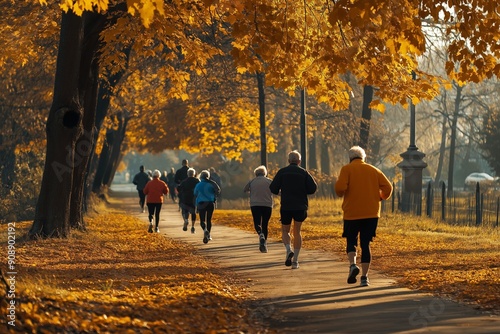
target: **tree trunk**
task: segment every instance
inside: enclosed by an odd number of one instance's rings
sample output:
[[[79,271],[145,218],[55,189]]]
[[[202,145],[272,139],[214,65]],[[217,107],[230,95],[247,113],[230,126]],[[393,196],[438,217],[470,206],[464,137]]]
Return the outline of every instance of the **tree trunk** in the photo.
[[[446,151],[446,147],[447,127],[447,117],[443,112],[443,116],[442,131],[441,140],[439,152],[439,157],[438,164],[435,177],[435,181],[434,183],[436,187],[438,186],[441,179],[442,170],[444,162],[444,159]]]
[[[73,181],[73,169],[75,164],[74,155],[76,142],[79,136],[83,133],[82,122],[83,111],[79,103],[78,86],[79,73],[83,35],[83,19],[71,12],[62,14],[61,31],[54,88],[54,96],[46,127],[47,139],[46,158],[40,193],[37,203],[34,222],[29,232],[29,237],[65,237],[69,235],[70,225],[69,220]]]
[[[256,74],[258,86],[259,98],[258,96],[259,106],[259,112],[260,132],[261,154],[261,165],[267,166],[267,144],[265,114],[266,110],[265,109],[265,74],[260,72]]]
[[[452,197],[454,186],[454,164],[455,158],[456,142],[457,126],[460,109],[461,99],[461,93],[464,87],[457,85],[456,98],[455,96],[454,110],[451,128],[450,151],[449,163],[448,176],[448,198]]]
[[[122,155],[122,145],[125,138],[126,131],[129,118],[124,116],[119,122],[120,126],[114,133],[114,138],[109,161],[104,176],[103,181],[103,185],[110,187],[115,173],[117,169],[121,159]]]
[[[359,146],[363,147],[364,149],[368,150],[369,141],[370,123],[372,115],[371,107],[370,109],[369,106],[373,99],[373,94],[374,90],[372,86],[366,84],[363,89],[362,117],[360,125],[360,141]]]
[[[80,70],[81,75],[79,79],[79,90],[83,97],[82,102],[84,107],[83,126],[83,135],[78,138],[75,149],[75,165],[73,177],[73,192],[71,201],[70,220],[70,225],[72,228],[85,229],[85,224],[83,216],[85,182],[94,143],[94,127],[96,115],[97,96],[99,76],[99,70],[98,61],[95,55],[98,51],[100,34],[104,26],[105,16],[95,13],[87,12],[83,14],[85,23],[84,32],[84,43],[85,47],[82,51],[82,60]]]

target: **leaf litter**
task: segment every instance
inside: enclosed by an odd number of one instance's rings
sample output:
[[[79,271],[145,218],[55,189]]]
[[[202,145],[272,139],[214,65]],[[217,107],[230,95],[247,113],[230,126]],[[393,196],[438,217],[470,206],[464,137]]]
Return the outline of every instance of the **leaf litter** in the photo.
[[[74,231],[68,239],[49,239],[26,241],[19,240],[19,236],[30,228],[31,222],[16,223],[18,239],[16,245],[16,327],[9,326],[11,332],[36,333],[217,333],[275,333],[266,329],[258,317],[253,316],[250,306],[255,298],[249,291],[245,283],[199,254],[192,246],[167,238],[162,235],[145,233],[144,222],[136,218],[116,212],[110,212],[87,219],[87,232]],[[8,226],[0,225],[1,232],[6,232]],[[3,297],[0,302],[4,307],[8,301]]]

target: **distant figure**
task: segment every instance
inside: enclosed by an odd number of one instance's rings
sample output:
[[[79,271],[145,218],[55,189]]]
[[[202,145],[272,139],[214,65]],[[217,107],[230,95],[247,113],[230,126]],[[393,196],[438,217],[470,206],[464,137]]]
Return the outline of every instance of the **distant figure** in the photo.
[[[167,182],[167,175],[168,175],[167,171],[164,171],[161,176],[160,179],[160,180],[164,182],[168,185]]]
[[[197,184],[194,189],[194,195],[196,198],[196,207],[199,213],[200,221],[200,226],[204,231],[204,235],[203,242],[207,244],[209,240],[212,240],[211,236],[212,220],[213,213],[215,208],[214,204],[216,200],[216,196],[219,194],[220,190],[219,186],[215,182],[210,179],[210,173],[207,169],[200,172],[200,183]]]
[[[191,233],[195,233],[196,211],[195,207],[196,207],[195,201],[194,190],[195,186],[201,181],[196,177],[196,172],[194,168],[189,168],[187,172],[188,178],[181,182],[181,184],[177,187],[179,195],[179,203],[181,207],[183,220],[184,220],[183,230],[186,232],[189,224],[189,219],[191,216],[191,221],[192,225],[191,229]]]
[[[187,171],[189,168],[189,162],[187,159],[183,159],[182,161],[182,165],[175,173],[175,175],[174,179],[177,186],[178,185],[188,177],[187,172]]]
[[[159,233],[159,227],[160,213],[163,201],[163,195],[167,195],[169,190],[167,186],[164,182],[160,180],[161,173],[158,169],[152,172],[153,179],[147,183],[144,189],[144,193],[147,197],[147,204],[149,216],[149,227],[148,232],[151,233],[153,232],[153,215],[155,219],[155,232]]]
[[[144,171],[144,166],[142,165],[141,164],[139,173],[136,174],[133,179],[133,184],[136,185],[136,188],[138,192],[139,198],[139,202],[141,209],[142,212],[145,212],[144,206],[145,202],[145,195],[143,192],[143,190],[146,185],[150,180],[150,178],[148,174]]]
[[[346,251],[350,265],[347,283],[352,284],[357,282],[356,276],[358,275],[360,270],[356,263],[358,236],[360,241],[361,251],[361,265],[362,269],[360,286],[368,286],[369,282],[368,275],[371,259],[370,243],[376,235],[376,231],[380,214],[380,205],[381,201],[390,198],[393,188],[390,182],[381,170],[365,162],[366,155],[364,150],[358,146],[352,146],[348,152],[350,163],[342,167],[337,181],[335,185],[335,191],[338,196],[343,198],[342,206],[344,223],[342,237],[346,237]]]
[[[253,219],[254,228],[259,237],[259,248],[262,253],[267,253],[268,222],[269,222],[272,212],[273,202],[273,196],[269,187],[272,181],[271,179],[267,177],[267,168],[263,165],[257,167],[254,171],[255,177],[245,185],[243,192],[250,192],[250,207]]]
[[[221,178],[219,174],[217,172],[214,167],[210,167],[209,172],[210,170],[210,179],[216,183],[218,183],[217,184],[221,190],[221,191],[217,197],[216,200],[215,204],[217,208],[217,204],[218,202],[220,206],[221,204],[222,199],[221,197],[222,189]]]
[[[177,196],[178,198],[176,189],[177,185],[177,184],[175,180],[175,170],[172,166],[170,171],[166,176],[166,183],[169,188],[169,192],[171,200],[176,204]]]
[[[307,217],[308,203],[308,195],[316,193],[317,187],[317,183],[307,170],[299,166],[301,162],[301,156],[299,152],[295,150],[288,153],[288,159],[289,165],[280,169],[269,186],[272,193],[277,195],[281,192],[281,205],[280,212],[282,228],[282,238],[286,251],[286,257],[285,266],[292,266],[292,269],[298,269],[299,265],[298,258],[302,243],[301,226]],[[294,221],[294,250],[291,249],[291,239],[290,232],[292,221]]]

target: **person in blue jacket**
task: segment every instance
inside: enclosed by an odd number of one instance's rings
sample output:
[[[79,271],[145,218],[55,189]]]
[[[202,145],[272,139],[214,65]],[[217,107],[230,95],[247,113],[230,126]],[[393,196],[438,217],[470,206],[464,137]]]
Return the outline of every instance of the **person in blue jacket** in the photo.
[[[215,208],[214,202],[215,203],[217,197],[220,193],[220,188],[215,181],[210,180],[210,172],[207,170],[202,170],[199,175],[200,181],[195,187],[193,192],[196,198],[196,207],[198,211],[200,220],[200,226],[204,231],[204,235],[203,242],[206,244],[211,239],[212,216]]]

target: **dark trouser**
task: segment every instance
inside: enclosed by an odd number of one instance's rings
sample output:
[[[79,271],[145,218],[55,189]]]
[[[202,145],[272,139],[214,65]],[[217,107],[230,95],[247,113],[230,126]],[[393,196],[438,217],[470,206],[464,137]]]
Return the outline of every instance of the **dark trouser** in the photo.
[[[144,209],[145,200],[146,196],[143,191],[144,190],[138,190],[139,198],[140,199],[139,202],[141,209]]]
[[[148,216],[150,223],[152,220],[154,214],[155,219],[155,223],[156,223],[155,227],[158,227],[159,222],[160,218],[160,213],[162,205],[162,203],[147,203],[148,210],[149,216]]]
[[[370,243],[376,235],[376,231],[378,223],[378,218],[367,218],[369,219],[349,220],[344,220],[344,225],[343,232],[342,236],[346,238],[346,253],[356,252],[356,248],[358,243],[358,233],[361,249],[361,263],[371,263],[371,254]]]
[[[253,218],[255,231],[260,235],[262,232],[264,235],[266,240],[267,240],[268,232],[268,223],[270,219],[272,213],[272,209],[271,207],[261,206],[251,206],[251,211]]]
[[[189,220],[189,216],[191,216],[191,221],[194,223],[196,220],[196,211],[194,206],[183,203],[181,203],[182,215],[182,216],[185,220]]]
[[[206,226],[206,228],[209,232],[211,231],[211,227],[212,225],[211,221],[212,217],[215,207],[213,202],[201,202],[199,203],[198,204],[198,210],[200,218],[200,225],[204,230]]]

